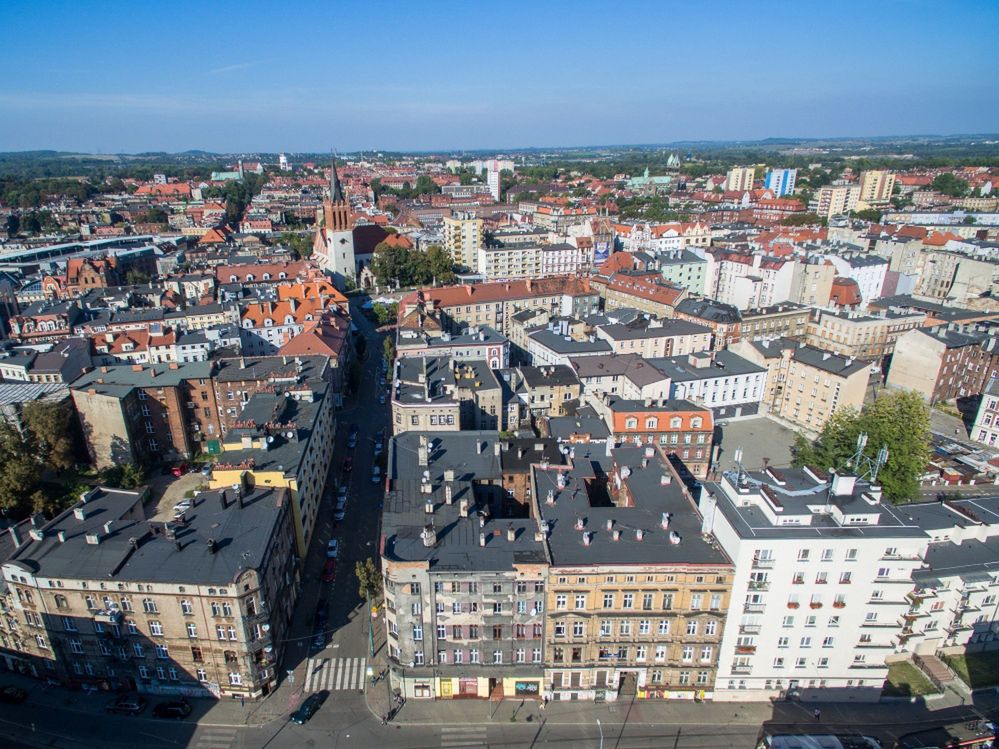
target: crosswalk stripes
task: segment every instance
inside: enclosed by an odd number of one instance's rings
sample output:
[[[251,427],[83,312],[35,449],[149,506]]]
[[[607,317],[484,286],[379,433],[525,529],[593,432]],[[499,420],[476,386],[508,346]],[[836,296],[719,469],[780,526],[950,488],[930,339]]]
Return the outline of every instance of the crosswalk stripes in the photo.
[[[441,731],[441,747],[445,749],[471,749],[486,746],[487,742],[487,727],[463,726],[442,726]]]
[[[231,749],[238,735],[238,729],[231,727],[206,727],[198,730],[195,740],[190,746],[194,749]]]
[[[364,689],[367,662],[366,658],[361,657],[353,658],[333,658],[313,657],[308,660],[305,687],[305,692],[359,690]]]

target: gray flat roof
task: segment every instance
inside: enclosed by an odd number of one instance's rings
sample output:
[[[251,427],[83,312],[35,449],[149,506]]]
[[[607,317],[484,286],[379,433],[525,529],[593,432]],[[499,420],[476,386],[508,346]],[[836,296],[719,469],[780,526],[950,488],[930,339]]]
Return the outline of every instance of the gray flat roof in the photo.
[[[685,382],[729,376],[766,372],[766,368],[755,364],[744,358],[726,350],[715,352],[712,364],[702,367],[694,367],[687,356],[648,359],[647,361],[666,375],[674,382]]]

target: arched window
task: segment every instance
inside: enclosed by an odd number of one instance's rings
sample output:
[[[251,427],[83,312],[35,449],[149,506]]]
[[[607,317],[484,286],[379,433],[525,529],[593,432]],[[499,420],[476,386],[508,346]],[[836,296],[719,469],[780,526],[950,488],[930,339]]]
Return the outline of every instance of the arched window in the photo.
[[[234,283],[238,282],[238,277],[235,275],[230,275],[229,279],[230,283]]]
[[[247,282],[251,282],[255,281],[255,275],[253,274],[249,274],[245,277]]]
[[[265,280],[269,280],[272,278],[271,277],[270,273],[266,272],[262,274],[262,279]]]
[[[285,279],[287,278],[287,274],[283,271],[281,271],[280,273],[279,271],[278,278],[281,279]]]

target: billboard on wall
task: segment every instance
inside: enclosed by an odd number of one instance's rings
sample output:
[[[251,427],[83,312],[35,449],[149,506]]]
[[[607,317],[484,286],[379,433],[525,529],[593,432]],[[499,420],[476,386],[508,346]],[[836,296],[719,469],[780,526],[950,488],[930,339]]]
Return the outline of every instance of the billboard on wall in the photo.
[[[594,243],[594,264],[598,265],[607,260],[613,250],[613,243],[610,241],[598,241]]]

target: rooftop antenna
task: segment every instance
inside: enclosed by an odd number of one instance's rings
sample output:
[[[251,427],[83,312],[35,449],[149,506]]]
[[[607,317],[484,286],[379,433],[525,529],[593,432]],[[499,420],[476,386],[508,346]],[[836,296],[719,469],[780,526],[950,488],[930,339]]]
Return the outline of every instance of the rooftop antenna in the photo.
[[[738,447],[734,452],[733,457],[738,473],[737,484],[742,485],[745,481],[746,475],[744,467],[742,463],[743,455],[743,447]]]
[[[854,469],[858,478],[868,478],[871,484],[876,483],[879,471],[886,465],[889,455],[888,446],[884,444],[873,459],[863,453],[868,443],[868,434],[863,432],[858,435],[856,449],[851,459],[847,462],[846,466]]]

